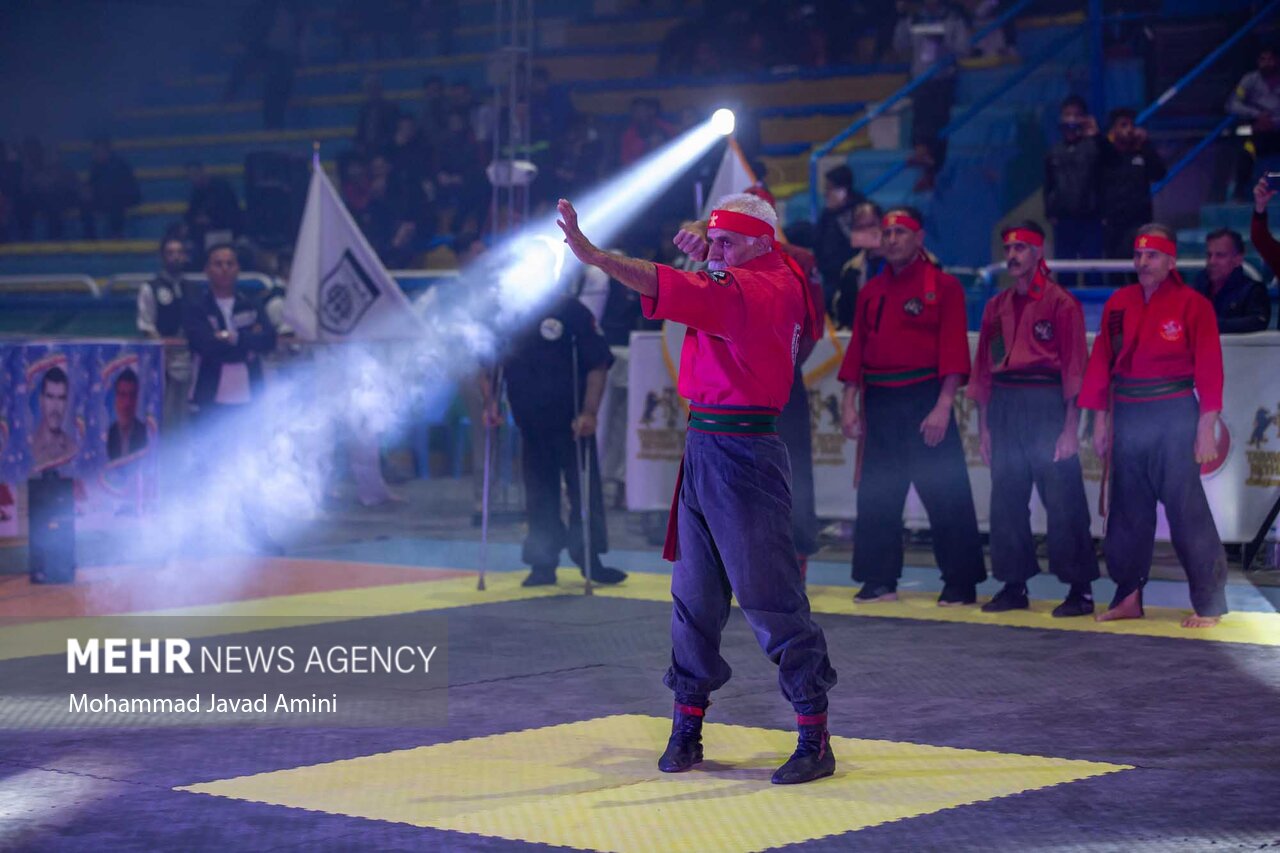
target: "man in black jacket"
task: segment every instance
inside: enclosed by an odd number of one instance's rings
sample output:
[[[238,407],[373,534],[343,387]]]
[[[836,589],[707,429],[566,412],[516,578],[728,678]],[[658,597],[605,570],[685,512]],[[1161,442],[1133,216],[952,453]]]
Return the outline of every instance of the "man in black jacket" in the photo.
[[[833,304],[842,268],[855,253],[850,244],[850,236],[853,228],[854,208],[866,198],[854,189],[854,175],[849,166],[843,164],[830,169],[825,175],[825,205],[817,224],[813,248],[822,282],[826,304],[829,311]]]
[[[1166,175],[1166,166],[1148,137],[1146,130],[1135,125],[1136,113],[1132,108],[1117,108],[1109,114],[1107,138],[1100,140],[1100,207],[1103,223],[1106,258],[1131,258],[1138,228],[1154,219],[1151,185]]]
[[[1195,279],[1194,288],[1213,302],[1220,334],[1239,334],[1266,330],[1270,322],[1271,306],[1268,294],[1264,285],[1246,275],[1243,268],[1244,241],[1241,235],[1231,230],[1223,228],[1211,232],[1206,239],[1206,268]]]
[[[1096,121],[1088,113],[1085,101],[1077,95],[1072,95],[1063,100],[1058,123],[1063,138],[1045,155],[1044,201],[1046,214],[1053,227],[1055,256],[1060,259],[1094,259],[1102,257],[1102,226],[1099,214],[1099,168],[1100,152]],[[1059,275],[1059,282],[1068,287],[1076,285],[1076,274]],[[1102,284],[1101,278],[1091,274],[1087,280],[1090,285]]]
[[[187,400],[202,422],[220,413],[229,413],[251,402],[261,391],[263,378],[262,357],[274,350],[277,333],[259,302],[237,288],[239,265],[234,247],[229,244],[218,244],[209,249],[205,266],[210,287],[196,297],[187,299],[184,306],[183,326],[194,360],[194,380]]]

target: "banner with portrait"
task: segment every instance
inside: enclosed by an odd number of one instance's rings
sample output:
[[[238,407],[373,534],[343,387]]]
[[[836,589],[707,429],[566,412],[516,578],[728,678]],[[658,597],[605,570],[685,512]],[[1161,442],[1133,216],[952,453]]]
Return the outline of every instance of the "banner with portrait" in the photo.
[[[77,524],[84,529],[115,526],[119,518],[138,515],[155,493],[155,454],[163,411],[163,346],[146,342],[23,340],[0,343],[0,374],[3,378],[0,399],[0,535],[17,535],[17,495],[28,479],[56,476],[75,480]]]

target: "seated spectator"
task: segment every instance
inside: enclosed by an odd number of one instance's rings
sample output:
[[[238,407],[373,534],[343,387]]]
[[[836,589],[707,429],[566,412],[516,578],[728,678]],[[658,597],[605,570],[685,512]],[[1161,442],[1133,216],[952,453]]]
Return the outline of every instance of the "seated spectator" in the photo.
[[[1258,177],[1258,173],[1270,167],[1266,163],[1280,158],[1280,59],[1275,48],[1267,47],[1259,52],[1256,69],[1244,75],[1228,100],[1226,110],[1252,126],[1252,135],[1246,138],[1237,169],[1235,197],[1242,202],[1248,198],[1248,189]]]
[[[468,126],[465,114],[455,110],[449,114],[447,132],[438,154],[435,178],[438,205],[454,210],[451,228],[455,233],[462,230],[481,230],[488,199],[488,189],[482,166],[482,155]]]
[[[26,179],[25,195],[29,208],[25,239],[34,236],[34,221],[38,216],[46,219],[45,239],[60,240],[64,237],[66,217],[69,211],[78,208],[81,196],[78,177],[75,172],[63,162],[57,147],[46,148],[35,139],[29,139],[24,147],[24,175]]]
[[[381,81],[376,75],[369,75],[364,82],[364,91],[367,98],[362,105],[357,119],[354,143],[358,151],[369,157],[384,153],[392,141],[401,112],[398,106],[384,97]]]
[[[1223,228],[1211,232],[1206,239],[1206,267],[1194,280],[1193,287],[1213,303],[1221,334],[1238,334],[1265,330],[1270,323],[1271,305],[1265,286],[1260,282],[1246,275],[1243,267],[1244,241],[1237,232]]]
[[[572,197],[582,189],[596,183],[600,178],[603,160],[603,144],[590,116],[577,114],[571,120],[563,132],[553,144],[552,153],[552,181],[537,181],[534,186],[543,191],[543,196]]]
[[[105,214],[107,221],[107,236],[111,239],[121,239],[124,235],[125,210],[141,201],[141,193],[132,168],[113,150],[109,139],[102,137],[93,142],[86,200],[80,209],[85,239],[97,239],[97,214]]]
[[[418,126],[423,138],[432,148],[436,148],[445,131],[449,109],[443,78],[433,75],[425,78],[423,82],[423,92],[420,121]]]
[[[1133,244],[1139,227],[1154,220],[1151,185],[1166,175],[1166,167],[1145,129],[1135,125],[1136,112],[1131,108],[1117,108],[1109,114],[1107,136],[1100,141],[1099,179],[1100,191],[1099,203],[1103,221],[1104,249],[1107,258],[1132,258]]]
[[[638,97],[632,100],[631,105],[630,120],[620,139],[619,161],[622,166],[631,164],[669,141],[676,134],[676,128],[660,117],[660,104],[656,98]]]
[[[1059,115],[1059,127],[1062,137],[1045,156],[1044,204],[1047,218],[1054,228],[1054,245],[1055,257],[1062,260],[1077,259],[1097,259],[1103,257],[1102,223],[1099,214],[1099,175],[1100,153],[1097,122],[1088,113],[1085,101],[1077,95],[1070,95],[1062,102]],[[1058,281],[1068,287],[1075,285],[1078,277],[1073,273],[1060,276]],[[1101,276],[1092,275],[1087,278],[1091,285],[1101,285]]]
[[[184,217],[191,237],[193,260],[198,266],[202,265],[208,242],[228,242],[241,233],[242,224],[242,212],[237,194],[231,184],[224,178],[211,176],[200,161],[190,161],[186,168],[191,187],[187,208]]]

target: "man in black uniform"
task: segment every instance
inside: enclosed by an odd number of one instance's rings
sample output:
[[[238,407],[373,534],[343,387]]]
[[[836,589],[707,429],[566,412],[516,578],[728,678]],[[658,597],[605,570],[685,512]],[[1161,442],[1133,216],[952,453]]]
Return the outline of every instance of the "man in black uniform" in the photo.
[[[607,551],[607,534],[595,435],[598,412],[608,370],[614,359],[589,310],[576,299],[559,295],[515,334],[501,357],[508,399],[522,438],[522,461],[528,528],[522,559],[532,567],[524,586],[554,585],[561,551],[566,546],[584,574],[589,564],[593,583],[616,584],[627,578],[625,572],[602,565],[599,555]],[[579,470],[582,464],[584,443],[589,458],[590,564],[584,557]],[[491,427],[499,424],[498,401],[487,375],[480,380],[486,424]],[[568,490],[571,513],[567,529],[562,516],[562,479]],[[577,360],[577,390],[573,389],[575,349]]]
[[[175,236],[162,238],[160,245],[161,269],[155,278],[142,284],[138,292],[136,323],[138,329],[149,338],[175,341],[183,337],[184,286],[183,273],[189,260],[183,240]],[[162,421],[166,435],[174,436],[186,421],[188,392],[191,380],[192,366],[191,354],[185,342],[166,345],[164,354],[165,376],[165,391]]]

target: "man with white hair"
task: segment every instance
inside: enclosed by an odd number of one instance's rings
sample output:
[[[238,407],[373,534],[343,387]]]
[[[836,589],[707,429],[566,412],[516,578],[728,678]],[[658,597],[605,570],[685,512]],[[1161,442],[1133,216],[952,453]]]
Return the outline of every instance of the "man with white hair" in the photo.
[[[773,776],[774,784],[802,783],[833,774],[835,765],[827,730],[827,692],[836,682],[822,630],[813,622],[792,538],[790,472],[786,448],[777,435],[777,418],[790,394],[796,357],[803,335],[816,339],[822,329],[822,307],[811,299],[803,273],[774,245],[776,214],[767,202],[748,194],[723,197],[707,222],[707,271],[694,273],[608,253],[594,246],[579,229],[576,212],[568,200],[559,201],[560,225],[574,254],[640,294],[645,317],[687,324],[679,375],[679,393],[690,401],[689,429],[663,557],[673,560],[672,661],[663,681],[676,693],[672,734],[658,767],[665,772],[687,771],[702,760],[701,725],[712,692],[730,679],[731,667],[720,655],[720,635],[729,617],[731,593],[736,598],[761,646],[778,667],[780,687],[796,711],[800,735],[796,752]],[[699,234],[681,231],[674,242],[687,252],[703,237]]]

